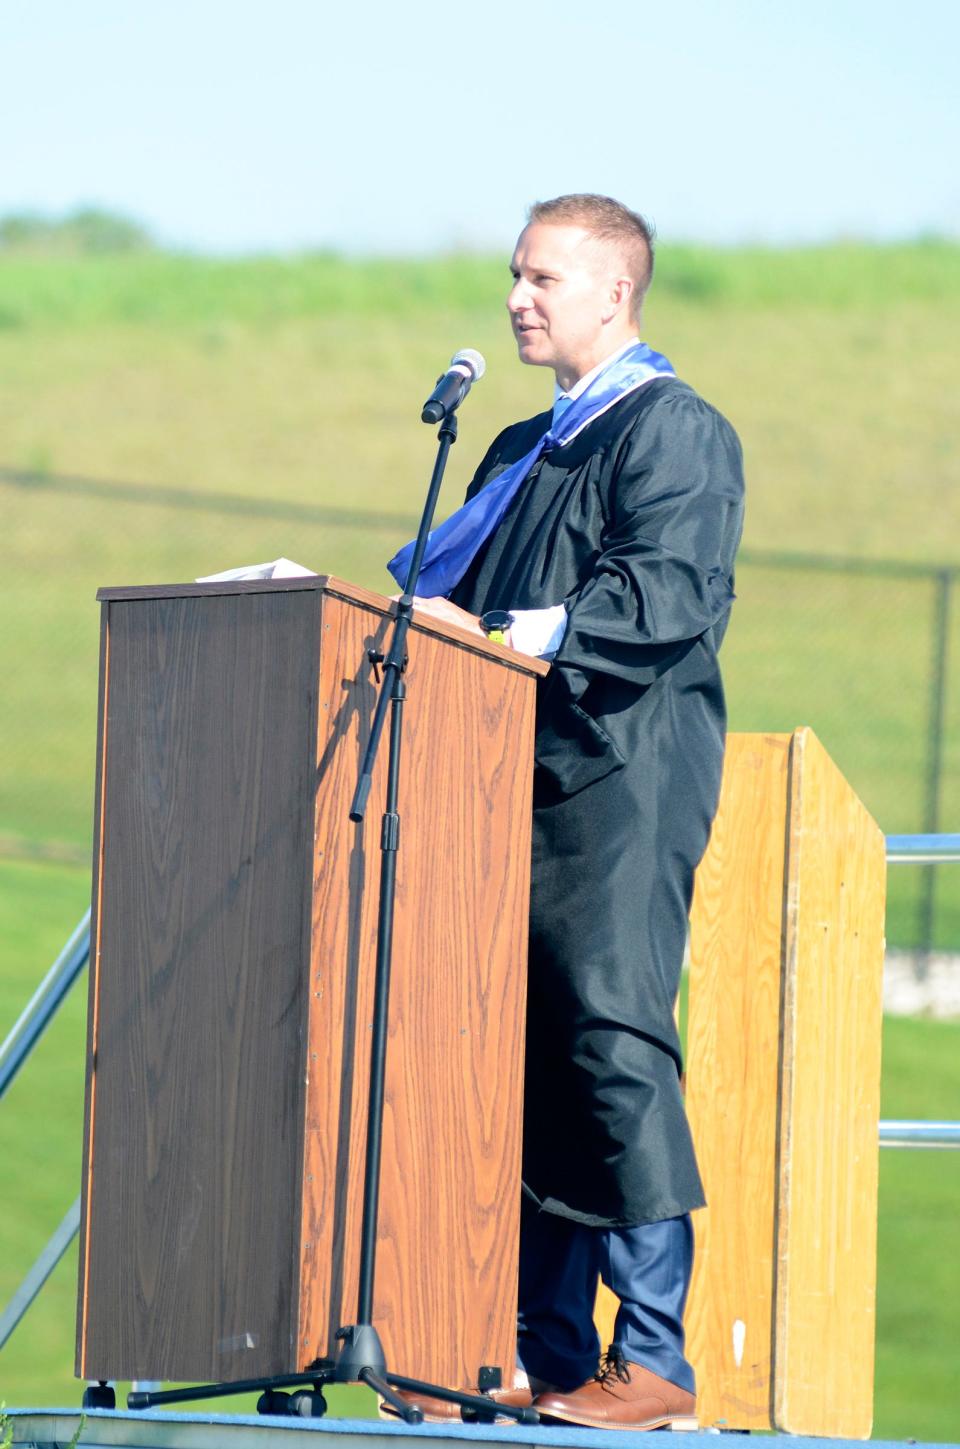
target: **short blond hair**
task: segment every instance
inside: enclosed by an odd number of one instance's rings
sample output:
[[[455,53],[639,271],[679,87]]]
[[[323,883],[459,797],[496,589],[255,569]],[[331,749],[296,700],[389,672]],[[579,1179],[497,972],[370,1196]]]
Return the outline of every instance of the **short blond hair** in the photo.
[[[621,254],[634,286],[630,309],[632,318],[639,323],[642,304],[652,278],[654,263],[654,228],[643,216],[610,197],[591,193],[576,193],[533,203],[528,212],[528,223],[581,226],[599,241],[615,245]]]

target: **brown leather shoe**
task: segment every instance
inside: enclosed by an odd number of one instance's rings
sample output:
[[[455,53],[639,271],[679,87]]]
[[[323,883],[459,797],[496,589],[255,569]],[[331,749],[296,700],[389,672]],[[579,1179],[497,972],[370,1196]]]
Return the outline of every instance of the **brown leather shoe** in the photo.
[[[418,1394],[409,1391],[397,1390],[398,1395],[405,1403],[418,1405],[423,1412],[425,1423],[448,1423],[461,1421],[461,1409],[459,1404],[435,1397]],[[520,1408],[530,1407],[533,1403],[535,1392],[545,1391],[549,1386],[534,1379],[531,1387],[502,1388],[488,1391],[480,1397],[489,1398],[495,1404],[505,1404],[511,1407]],[[382,1417],[400,1418],[396,1410],[384,1400],[380,1400],[380,1413]],[[471,1389],[464,1392],[476,1392]]]
[[[627,1362],[618,1348],[612,1345],[594,1378],[569,1394],[545,1393],[536,1397],[534,1405],[543,1422],[570,1423],[589,1427],[646,1430],[664,1428],[697,1430],[695,1396],[642,1366]]]

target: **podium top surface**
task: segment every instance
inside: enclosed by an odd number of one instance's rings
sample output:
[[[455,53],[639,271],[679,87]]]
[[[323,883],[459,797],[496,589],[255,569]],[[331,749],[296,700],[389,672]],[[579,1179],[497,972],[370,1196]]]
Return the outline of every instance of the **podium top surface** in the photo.
[[[350,601],[388,616],[396,611],[394,603],[386,596],[330,575],[317,575],[261,580],[241,580],[107,587],[98,588],[96,598],[102,605],[122,602],[233,595],[303,592],[319,592]],[[412,628],[416,631],[436,636],[535,676],[545,676],[551,667],[547,661],[525,655],[415,609]]]

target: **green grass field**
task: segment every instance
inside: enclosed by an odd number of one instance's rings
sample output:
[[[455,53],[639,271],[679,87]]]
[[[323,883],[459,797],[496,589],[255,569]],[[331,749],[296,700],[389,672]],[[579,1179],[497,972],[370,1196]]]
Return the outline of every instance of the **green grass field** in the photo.
[[[11,682],[0,743],[0,852],[84,855],[89,837],[97,626],[94,592],[99,584],[178,580],[282,553],[374,587],[389,586],[383,563],[412,526],[432,460],[433,435],[416,421],[425,389],[455,347],[467,341],[485,352],[489,371],[465,407],[440,511],[455,507],[486,443],[508,420],[544,406],[550,378],[517,364],[504,313],[506,261],[461,256],[428,262],[354,261],[322,256],[221,261],[151,254],[84,258],[0,256],[0,469],[20,470],[20,482],[0,479],[0,536],[6,545],[0,671]],[[960,247],[931,243],[894,247],[841,246],[785,252],[663,248],[644,333],[736,423],[745,444],[749,490],[746,548],[960,565],[960,467],[955,422],[955,340],[960,312]],[[922,828],[933,596],[929,580],[772,570],[747,564],[739,571],[739,597],[725,653],[732,728],[781,729],[811,723],[888,833]],[[960,817],[960,621],[954,606],[942,822]],[[889,938],[906,945],[916,937],[918,877],[900,874],[892,885]],[[946,948],[960,939],[960,882],[942,876],[937,943]],[[108,480],[105,487],[64,486],[59,473]]]
[[[956,1346],[960,1338],[960,1256],[956,1251],[957,1204],[960,1200],[960,1153],[883,1151],[881,1161],[875,1438],[956,1439],[960,1433],[960,1382]],[[86,980],[81,981],[0,1107],[0,1162],[3,1166],[3,1211],[0,1215],[0,1306],[6,1302],[79,1190]],[[0,1035],[4,1034],[87,905],[88,880],[84,872],[58,866],[0,863]],[[77,1258],[74,1251],[63,1262],[0,1357],[0,1399],[11,1405],[76,1404],[79,1390],[72,1376]],[[956,1118],[960,1112],[956,1065],[960,1051],[960,1025],[887,1018],[885,1023],[882,1112],[886,1117]],[[349,1390],[332,1407],[351,1416],[371,1409],[365,1390]],[[252,1407],[247,1399],[236,1406],[246,1412]]]
[[[550,378],[517,365],[503,310],[507,258],[356,262],[330,256],[217,261],[180,256],[0,257],[0,534],[4,562],[0,670],[5,686],[0,726],[0,1031],[11,1021],[86,905],[87,874],[54,863],[58,854],[86,862],[90,835],[97,651],[96,586],[180,579],[282,554],[380,589],[388,585],[382,562],[409,533],[433,461],[433,435],[416,421],[425,392],[456,347],[479,347],[489,368],[464,410],[440,511],[454,508],[487,442],[505,423],[546,405]],[[735,422],[745,445],[749,493],[746,548],[960,566],[960,458],[956,421],[960,247],[933,242],[892,247],[839,246],[786,252],[663,247],[643,334]],[[887,833],[921,828],[934,594],[927,578],[828,574],[752,563],[740,569],[737,606],[724,652],[732,728],[778,730],[811,723]],[[958,1257],[955,1244],[960,1156],[936,1153],[882,1155],[877,1435],[957,1439]],[[75,1195],[79,1166],[83,992],[68,1002],[33,1063],[0,1108],[0,1153],[5,1187],[0,1232],[0,1299],[10,1292]],[[64,1263],[0,1362],[0,1401],[72,1403],[73,1263]],[[960,1026],[892,1020],[886,1034],[884,1115],[958,1116],[956,1068]],[[960,827],[960,619],[955,602],[949,667],[942,826]],[[893,872],[887,935],[903,944],[914,939],[920,873]],[[941,871],[938,943],[960,950],[960,871]],[[19,852],[47,858],[42,867],[11,858]]]

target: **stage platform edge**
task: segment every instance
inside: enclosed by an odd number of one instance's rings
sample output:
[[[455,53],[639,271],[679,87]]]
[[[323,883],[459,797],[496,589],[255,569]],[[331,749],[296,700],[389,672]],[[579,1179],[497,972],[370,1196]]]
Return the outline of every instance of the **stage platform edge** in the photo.
[[[327,1449],[400,1449],[398,1439],[504,1444],[563,1446],[578,1449],[640,1449],[636,1432],[514,1425],[423,1425],[414,1427],[380,1421],[325,1418],[316,1421],[258,1416],[174,1413],[155,1410],[136,1413],[124,1411],[22,1408],[6,1410],[13,1427],[12,1449],[65,1449],[76,1439],[77,1449],[206,1449],[321,1449],[320,1439],[330,1440]],[[662,1430],[645,1434],[641,1442],[650,1449],[718,1449],[718,1432],[699,1431],[676,1435]],[[864,1441],[764,1434],[764,1443],[783,1439],[791,1449],[825,1449]],[[902,1441],[870,1441],[874,1449],[903,1449]],[[925,1449],[919,1441],[910,1440],[910,1445]],[[960,1445],[948,1444],[945,1449],[960,1449]]]

